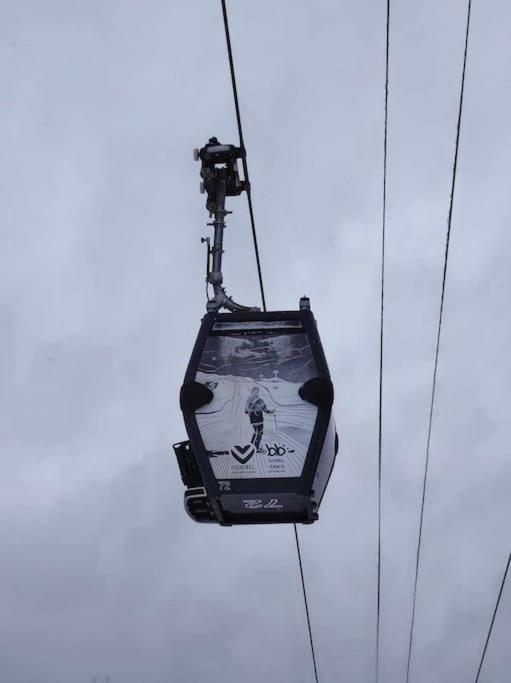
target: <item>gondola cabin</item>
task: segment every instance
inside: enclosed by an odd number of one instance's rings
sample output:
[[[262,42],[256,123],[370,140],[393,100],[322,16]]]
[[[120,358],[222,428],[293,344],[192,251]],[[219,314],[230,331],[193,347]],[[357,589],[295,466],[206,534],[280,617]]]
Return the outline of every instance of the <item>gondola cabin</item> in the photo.
[[[279,312],[246,311],[230,313],[209,312],[204,316],[180,394],[180,403],[189,440],[173,445],[185,487],[185,508],[192,519],[199,522],[214,522],[224,525],[255,523],[311,523],[318,519],[318,510],[333,467],[338,441],[332,414],[333,388],[314,318],[309,308],[307,299],[302,299],[300,310]]]

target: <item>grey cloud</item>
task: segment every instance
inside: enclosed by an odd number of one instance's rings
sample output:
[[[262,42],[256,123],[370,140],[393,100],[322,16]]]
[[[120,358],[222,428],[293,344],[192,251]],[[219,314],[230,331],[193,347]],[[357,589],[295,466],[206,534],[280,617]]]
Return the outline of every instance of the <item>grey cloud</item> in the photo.
[[[219,8],[216,3],[6,2],[1,23],[1,141],[5,162],[0,172],[2,239],[0,432],[3,476],[0,482],[1,553],[0,678],[7,683],[80,682],[110,672],[112,683],[218,681],[312,681],[313,677],[292,533],[288,528],[220,529],[192,525],[182,509],[182,488],[169,445],[185,436],[176,397],[204,307],[204,254],[198,239],[209,230],[191,150],[213,134],[226,141],[237,139]],[[374,675],[378,347],[385,7],[371,2],[228,3],[267,295],[270,308],[291,308],[304,292],[310,295],[334,378],[342,450],[317,524],[300,530],[321,681],[367,681]],[[500,0],[474,6],[433,438],[413,667],[413,683],[466,682],[474,675],[507,552],[509,512],[509,203],[507,183],[509,150],[509,7]],[[382,683],[404,680],[416,538],[462,54],[466,2],[417,4],[392,2],[384,405]],[[245,201],[233,200],[226,245],[226,284],[238,300],[258,303],[258,289]],[[506,683],[509,677],[510,590],[506,591],[481,683]]]

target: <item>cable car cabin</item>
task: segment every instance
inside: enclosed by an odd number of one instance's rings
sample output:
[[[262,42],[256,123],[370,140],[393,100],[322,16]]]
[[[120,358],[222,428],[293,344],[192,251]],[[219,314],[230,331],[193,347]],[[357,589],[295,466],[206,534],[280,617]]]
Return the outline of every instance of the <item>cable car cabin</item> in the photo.
[[[209,312],[204,317],[180,393],[180,403],[189,440],[173,445],[185,487],[185,508],[192,519],[199,522],[215,522],[225,525],[256,523],[311,523],[318,519],[318,510],[332,470],[338,447],[338,440],[332,415],[333,388],[314,318],[306,302],[301,310],[280,312],[241,312],[227,313]]]

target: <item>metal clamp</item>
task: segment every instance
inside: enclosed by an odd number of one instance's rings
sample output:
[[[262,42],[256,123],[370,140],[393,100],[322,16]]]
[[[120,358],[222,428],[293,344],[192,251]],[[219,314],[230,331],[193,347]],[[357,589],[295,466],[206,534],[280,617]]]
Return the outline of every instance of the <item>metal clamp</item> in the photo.
[[[246,181],[240,179],[236,160],[245,156],[244,149],[231,145],[222,145],[216,137],[212,137],[203,148],[194,150],[194,160],[201,160],[201,191],[207,194],[206,207],[211,215],[214,215],[214,221],[208,224],[214,227],[213,247],[209,238],[202,238],[201,242],[207,242],[207,272],[206,281],[213,286],[214,297],[208,300],[206,308],[208,312],[218,311],[222,307],[232,311],[259,311],[258,307],[248,307],[237,303],[227,295],[225,290],[222,286],[223,281],[222,268],[223,242],[223,233],[226,226],[225,216],[232,212],[225,210],[225,199],[229,196],[237,196],[247,189]]]

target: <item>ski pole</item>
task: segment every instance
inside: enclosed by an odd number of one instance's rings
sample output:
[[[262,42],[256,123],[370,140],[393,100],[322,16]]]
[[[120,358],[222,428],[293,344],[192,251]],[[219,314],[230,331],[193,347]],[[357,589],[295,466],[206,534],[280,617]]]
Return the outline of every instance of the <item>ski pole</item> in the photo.
[[[273,414],[275,423],[275,427],[277,438],[277,440],[280,440],[279,434],[277,421],[275,411],[274,409]]]

